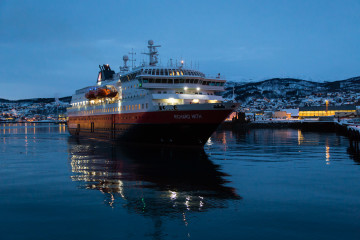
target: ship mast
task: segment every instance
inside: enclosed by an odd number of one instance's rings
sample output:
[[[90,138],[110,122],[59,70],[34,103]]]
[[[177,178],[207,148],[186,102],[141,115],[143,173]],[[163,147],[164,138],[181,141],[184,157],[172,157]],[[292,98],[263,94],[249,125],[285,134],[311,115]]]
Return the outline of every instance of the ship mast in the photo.
[[[136,58],[135,60],[134,55],[136,55],[136,54],[133,49],[133,47],[130,53],[129,51],[129,53],[131,56],[131,60],[130,60],[132,64],[132,70],[134,67],[134,63],[136,62]]]
[[[152,66],[156,66],[156,65],[158,62],[158,56],[157,58],[158,54],[157,47],[161,47],[161,45],[154,45],[154,44],[153,40],[149,40],[148,43],[149,53],[145,53],[143,54],[149,55],[149,65]]]

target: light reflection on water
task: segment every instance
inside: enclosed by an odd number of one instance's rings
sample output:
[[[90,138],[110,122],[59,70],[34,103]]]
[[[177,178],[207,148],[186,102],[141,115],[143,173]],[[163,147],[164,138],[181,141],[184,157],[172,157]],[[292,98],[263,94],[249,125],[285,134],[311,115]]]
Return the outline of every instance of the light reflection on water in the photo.
[[[331,161],[343,160],[343,156],[347,149],[349,153],[354,151],[350,147],[348,139],[346,137],[326,132],[321,133],[313,132],[305,132],[301,130],[283,129],[252,129],[254,130],[240,131],[236,133],[229,131],[220,131],[215,133],[208,142],[211,142],[212,144],[206,144],[204,148],[208,152],[213,156],[220,160],[237,160],[253,162],[263,162],[303,161],[312,160],[311,156],[317,156],[322,151],[322,156],[318,159],[323,159],[325,164],[329,165]],[[214,142],[222,144],[213,144]],[[354,159],[356,163],[359,160]]]
[[[359,152],[350,145],[346,137],[330,133],[307,132],[289,129],[254,129],[246,131],[217,131],[208,141],[203,150],[182,148],[154,148],[126,145],[105,141],[78,140],[69,136],[64,125],[30,124],[0,124],[0,210],[1,214],[0,225],[1,239],[40,239],[84,239],[114,238],[129,239],[240,239],[358,239],[360,235],[359,227],[360,217],[360,185]]]
[[[203,149],[171,148],[162,148],[128,145],[124,147],[112,142],[86,141],[69,138],[69,144],[70,162],[72,174],[72,180],[80,182],[81,188],[99,190],[104,196],[104,202],[113,208],[119,204],[125,206],[131,211],[140,212],[146,215],[172,216],[189,211],[204,211],[216,207],[226,207],[226,200],[235,199],[241,199],[232,187],[223,186],[227,182],[224,178],[225,174],[219,170],[219,166],[212,163]]]

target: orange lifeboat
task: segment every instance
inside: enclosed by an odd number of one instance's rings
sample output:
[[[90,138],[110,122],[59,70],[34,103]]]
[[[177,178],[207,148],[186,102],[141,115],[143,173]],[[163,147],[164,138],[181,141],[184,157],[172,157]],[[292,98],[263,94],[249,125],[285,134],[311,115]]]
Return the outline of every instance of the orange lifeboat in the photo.
[[[107,96],[107,97],[112,98],[116,97],[118,94],[118,92],[113,90],[114,91],[110,91],[110,92]]]
[[[108,96],[110,94],[110,90],[108,89],[102,88],[98,88],[95,93],[96,98],[104,98]]]
[[[91,90],[85,94],[85,97],[90,100],[91,100],[96,98],[95,93],[95,91]]]

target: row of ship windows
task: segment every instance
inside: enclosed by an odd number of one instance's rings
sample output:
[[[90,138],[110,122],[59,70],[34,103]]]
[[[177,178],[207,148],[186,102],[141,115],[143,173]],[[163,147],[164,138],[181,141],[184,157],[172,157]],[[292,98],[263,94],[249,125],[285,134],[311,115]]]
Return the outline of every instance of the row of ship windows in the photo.
[[[146,96],[146,93],[143,94],[131,95],[126,96],[128,95],[123,94],[123,99],[126,99],[133,98]]]
[[[206,95],[205,93],[199,92],[195,92],[195,95],[204,95],[202,94]],[[159,94],[163,93],[161,94],[167,94],[167,91],[162,91],[164,92],[161,91],[156,92]],[[184,94],[184,92],[175,92],[175,94]],[[207,95],[214,95],[213,93],[207,93]]]
[[[81,120],[85,121],[100,120],[111,120],[111,117],[90,117],[92,118],[86,117],[76,117],[74,118],[73,119],[73,120],[77,120],[77,121]],[[133,119],[144,119],[144,117],[142,116],[130,116],[126,117],[119,117],[118,119],[124,120]],[[112,130],[109,128],[97,128],[97,130]],[[122,129],[124,130],[126,130],[127,129]],[[123,128],[119,128],[121,129]]]
[[[160,75],[177,76],[188,75],[193,76],[197,76],[204,77],[206,76],[202,73],[195,71],[187,70],[169,69],[145,69],[144,72],[145,74],[154,75]]]
[[[143,78],[143,83],[156,83],[175,84],[179,84],[183,83],[194,84],[199,84],[213,86],[224,86],[224,82],[209,81],[205,81],[196,79],[157,79],[147,78]]]
[[[113,112],[118,111],[125,111],[136,110],[147,109],[148,107],[148,103],[144,103],[146,104],[137,104],[129,105],[118,107],[102,109],[89,110],[83,111],[79,111],[80,114],[91,114],[104,112],[105,113]]]
[[[139,84],[133,84],[135,85],[131,85],[127,87],[125,85],[124,90],[132,88],[136,88],[139,87]]]
[[[146,69],[142,72],[138,71],[128,75],[121,76],[120,79],[122,81],[129,81],[135,79],[137,75],[141,73],[142,74],[154,75],[177,76],[184,76],[182,75],[194,76],[205,77],[205,74],[201,73],[202,72],[188,70],[170,69]]]

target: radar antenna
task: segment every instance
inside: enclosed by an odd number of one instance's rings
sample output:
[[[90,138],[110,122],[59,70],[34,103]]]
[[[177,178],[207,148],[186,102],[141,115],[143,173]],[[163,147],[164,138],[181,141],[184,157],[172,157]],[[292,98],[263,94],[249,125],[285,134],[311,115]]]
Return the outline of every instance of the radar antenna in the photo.
[[[126,55],[123,56],[124,66],[122,67],[120,67],[120,71],[122,72],[126,72],[129,71],[129,67],[127,66],[127,62],[129,59],[130,58]]]
[[[161,45],[154,45],[154,44],[153,40],[149,40],[148,43],[149,53],[142,53],[148,55],[149,55],[149,61],[150,59],[149,64],[151,66],[156,66],[156,65],[158,62],[158,56],[157,58],[158,54],[157,47],[161,47]]]

